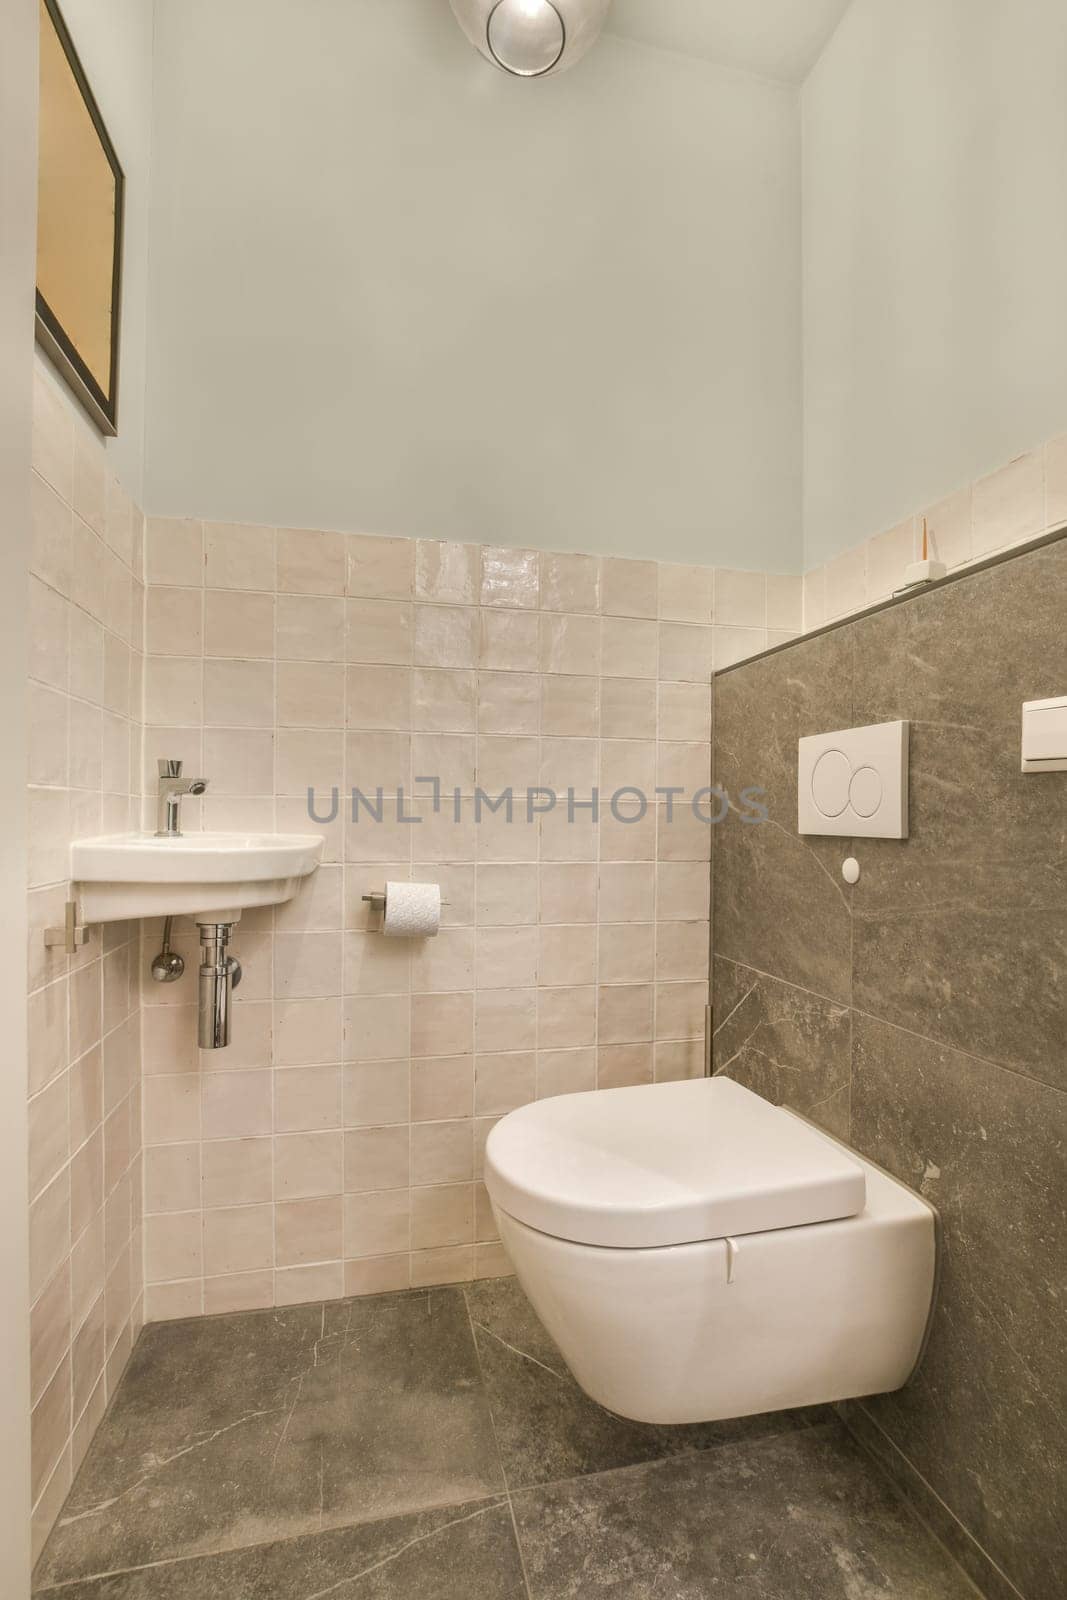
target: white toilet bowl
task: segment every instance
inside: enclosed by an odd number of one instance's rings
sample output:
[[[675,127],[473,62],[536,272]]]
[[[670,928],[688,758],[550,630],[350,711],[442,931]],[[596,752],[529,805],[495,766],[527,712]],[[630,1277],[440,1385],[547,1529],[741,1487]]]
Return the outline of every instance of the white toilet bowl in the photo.
[[[655,1424],[704,1421],[839,1400],[901,1387],[920,1359],[936,1289],[937,1214],[921,1197],[802,1119],[722,1077],[558,1097],[528,1105],[506,1116],[491,1132],[486,1151],[486,1181],[503,1242],[522,1286],[582,1388],[605,1407],[623,1416]]]

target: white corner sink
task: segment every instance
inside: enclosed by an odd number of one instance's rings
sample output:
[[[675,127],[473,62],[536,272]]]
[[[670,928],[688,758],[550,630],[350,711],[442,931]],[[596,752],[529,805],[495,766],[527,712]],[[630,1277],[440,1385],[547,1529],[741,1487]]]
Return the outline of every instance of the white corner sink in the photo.
[[[294,898],[301,881],[317,870],[325,843],[321,836],[289,834],[193,833],[174,838],[132,833],[77,840],[71,844],[71,876],[82,922],[94,923],[183,914],[197,921],[235,922],[245,909],[283,903]]]

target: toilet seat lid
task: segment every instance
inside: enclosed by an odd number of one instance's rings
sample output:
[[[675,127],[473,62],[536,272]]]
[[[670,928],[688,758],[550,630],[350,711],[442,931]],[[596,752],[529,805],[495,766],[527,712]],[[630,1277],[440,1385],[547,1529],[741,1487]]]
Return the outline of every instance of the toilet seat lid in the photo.
[[[791,1227],[852,1216],[864,1209],[867,1188],[863,1168],[848,1152],[807,1124],[725,1077],[565,1095],[527,1105],[507,1115],[491,1131],[486,1150],[486,1182],[494,1203],[511,1216],[537,1230],[568,1241],[621,1248],[665,1246]]]

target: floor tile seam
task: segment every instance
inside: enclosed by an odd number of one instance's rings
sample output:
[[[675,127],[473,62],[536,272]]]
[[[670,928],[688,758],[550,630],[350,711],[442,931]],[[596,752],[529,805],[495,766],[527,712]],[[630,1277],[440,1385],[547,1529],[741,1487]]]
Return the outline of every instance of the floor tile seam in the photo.
[[[984,1592],[966,1570],[918,1505],[910,1499],[889,1468],[872,1447],[842,1419],[842,1424],[849,1438],[876,1469],[882,1481],[887,1484],[895,1499],[938,1546],[971,1587],[979,1600],[985,1600]],[[1026,1600],[1021,1592],[924,1476],[863,1405],[858,1403],[868,1421],[893,1454],[913,1476],[965,1539],[1019,1600]]]
[[[483,1394],[488,1411],[497,1460],[503,1483],[511,1525],[527,1600],[533,1600],[526,1564],[526,1559],[512,1500],[511,1488],[503,1453],[500,1446],[495,1416],[479,1348],[475,1322],[468,1292],[465,1287],[462,1292],[471,1339]]]
[[[644,1469],[662,1467],[696,1459],[712,1459],[740,1447],[761,1448],[784,1438],[794,1438],[824,1429],[831,1433],[848,1431],[838,1419],[831,1418],[820,1422],[813,1422],[756,1437],[725,1440],[718,1444],[706,1446],[694,1446],[685,1450],[590,1472],[533,1483],[516,1485],[508,1491],[510,1497],[535,1494],[539,1492],[626,1474],[636,1473]]]
[[[363,1525],[366,1521],[390,1521],[395,1516],[409,1515],[413,1512],[399,1512],[377,1519],[358,1519],[354,1522],[326,1523],[317,1528],[310,1528],[300,1533],[282,1536],[277,1540],[257,1540],[250,1544],[197,1552],[189,1556],[175,1555],[156,1562],[146,1562],[130,1568],[112,1569],[103,1572],[84,1575],[34,1589],[33,1594],[42,1594],[70,1587],[77,1584],[113,1576],[116,1572],[137,1571],[194,1559],[210,1558],[226,1554],[233,1550],[249,1549],[299,1538],[314,1537],[319,1532],[327,1532],[346,1527]],[[306,1307],[265,1307],[246,1312],[235,1312],[220,1314],[219,1320],[224,1316],[232,1318],[276,1319],[279,1313],[308,1309],[319,1306],[319,1333],[312,1347],[313,1351],[328,1338],[343,1337],[343,1334],[326,1335],[327,1309],[338,1302],[312,1302]],[[292,1399],[258,1414],[264,1416],[292,1414],[301,1406],[300,1387],[312,1368],[287,1379],[286,1388],[297,1382],[297,1395]],[[442,1291],[429,1287],[397,1292],[377,1297],[351,1297],[350,1304],[361,1305],[368,1299],[393,1300],[400,1298],[422,1298],[428,1301]],[[123,1386],[121,1383],[111,1398],[101,1420],[101,1428],[113,1410]],[[461,1501],[447,1500],[424,1507],[417,1507],[416,1511],[442,1509],[449,1505],[465,1503]],[[469,1315],[462,1286],[458,1285],[444,1290],[444,1295],[463,1295],[464,1311]],[[200,1317],[179,1319],[193,1328],[206,1320]],[[138,1344],[144,1338],[150,1325],[146,1324],[139,1336]],[[314,1405],[320,1402],[304,1400],[303,1406]],[[504,1499],[504,1494],[494,1497]],[[71,1501],[69,1494],[65,1505]]]
[[[105,1427],[116,1407],[135,1352],[145,1336],[149,1324],[144,1324],[132,1345],[120,1378],[113,1391],[106,1399],[105,1407],[94,1429],[94,1438]],[[61,1516],[72,1499],[82,1473],[88,1471],[88,1450],[74,1472],[59,1514]],[[48,1536],[50,1539],[59,1521],[57,1517]],[[39,1565],[44,1555],[43,1548],[34,1565]],[[82,1417],[88,1409],[88,1401],[81,1414]],[[37,1594],[37,1590],[31,1588],[31,1594]]]
[[[406,1518],[448,1510],[465,1505],[487,1510],[507,1504],[507,1494],[498,1493],[469,1499],[439,1501],[375,1518],[362,1518],[280,1535],[276,1538],[169,1556],[158,1560],[83,1574],[51,1584],[34,1587],[31,1599],[48,1594],[60,1594],[78,1586],[132,1574],[188,1564],[198,1560],[213,1561],[227,1556],[242,1555],[280,1545],[291,1545],[304,1540],[318,1540],[337,1533],[347,1532],[357,1528],[386,1525]]]

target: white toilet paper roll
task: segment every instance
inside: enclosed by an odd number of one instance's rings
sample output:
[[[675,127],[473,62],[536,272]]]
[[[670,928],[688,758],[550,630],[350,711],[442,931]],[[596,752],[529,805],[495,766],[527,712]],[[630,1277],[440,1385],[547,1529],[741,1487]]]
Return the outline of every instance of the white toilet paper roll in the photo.
[[[439,932],[441,909],[441,890],[438,884],[402,882],[387,882],[386,887],[386,901],[383,929],[385,936],[403,938],[436,936]]]

